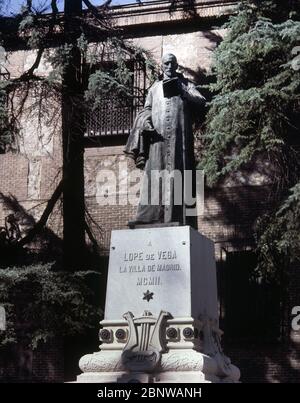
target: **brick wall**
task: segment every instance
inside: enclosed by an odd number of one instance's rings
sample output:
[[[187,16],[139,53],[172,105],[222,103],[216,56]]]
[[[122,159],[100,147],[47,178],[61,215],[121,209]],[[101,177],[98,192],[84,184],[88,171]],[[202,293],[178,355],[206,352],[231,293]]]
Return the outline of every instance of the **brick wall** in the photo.
[[[0,191],[5,197],[0,203],[0,226],[4,224],[4,218],[10,212],[16,212],[22,218],[21,225],[25,233],[41,215],[46,202],[54,190],[61,176],[61,145],[59,129],[54,133],[50,143],[40,149],[34,126],[29,118],[25,135],[26,143],[19,154],[8,153],[0,155]],[[268,200],[268,186],[255,180],[250,184],[244,185],[236,183],[218,188],[205,190],[205,210],[203,215],[198,218],[198,227],[202,233],[215,241],[217,259],[221,259],[221,248],[225,246],[235,249],[253,246],[253,228],[256,218],[263,212]],[[158,63],[163,52],[173,52],[177,55],[181,69],[197,82],[202,72],[210,68],[211,54],[225,31],[211,27],[205,21],[205,27],[194,24],[179,26],[182,17],[176,17],[178,25],[163,25],[169,18],[169,13],[155,17],[143,16],[147,20],[142,21],[140,16],[133,15],[131,21],[124,9],[118,17],[121,25],[133,23],[135,31],[134,42],[150,51]],[[291,307],[300,304],[300,277],[299,268],[292,273],[289,291],[289,299],[286,309],[286,327],[288,335],[286,340],[274,345],[267,344],[225,345],[225,350],[234,363],[241,368],[243,382],[300,382],[299,334],[289,331],[289,323]],[[128,220],[135,216],[135,207],[129,204],[109,206],[99,204],[98,193],[99,172],[108,167],[118,174],[120,165],[125,164],[122,146],[109,147],[87,148],[85,152],[85,183],[86,205],[92,219],[90,223],[93,233],[99,243],[102,256],[108,255],[111,230],[126,228]],[[0,373],[2,378],[8,374],[11,380],[23,380],[58,381],[63,379],[62,371],[64,351],[60,342],[32,352],[23,349],[12,351],[5,356],[1,355]],[[51,258],[57,258],[62,234],[61,204],[59,202],[49,219],[47,230],[43,234]],[[16,76],[31,64],[32,52],[17,51],[10,54],[8,63],[12,76]],[[40,73],[44,74],[48,69],[42,63]],[[129,173],[133,168],[132,162],[128,161]],[[59,121],[59,114],[55,114],[55,121]],[[46,130],[44,133],[47,139],[50,133]],[[121,172],[121,181],[125,175]],[[147,29],[143,30],[143,22]],[[161,21],[161,25],[154,22]]]
[[[0,383],[15,383],[50,382],[64,382],[64,355],[63,344],[61,340],[54,340],[45,344],[40,344],[38,348],[33,350],[25,346],[17,345],[1,350],[0,371]]]
[[[216,258],[220,259],[221,247],[225,245],[237,249],[241,246],[252,246],[252,231],[255,220],[263,211],[268,201],[268,186],[225,186],[220,189],[205,189],[205,210],[203,215],[198,218],[198,227],[201,232],[216,242]],[[273,345],[267,344],[225,345],[225,351],[235,364],[241,369],[243,382],[295,382],[299,381],[300,367],[299,334],[290,333],[289,339]],[[102,255],[107,255],[109,251],[110,230],[126,228],[128,220],[133,218],[135,213],[135,207],[130,205],[100,206],[97,200],[97,173],[104,168],[110,168],[118,174],[119,165],[125,162],[121,147],[86,149],[85,156],[86,204],[93,221],[91,225],[93,232],[99,243]],[[27,196],[28,174],[28,161],[24,156],[9,153],[0,156],[0,162],[2,170],[5,174],[0,177],[2,192],[7,195],[12,194],[26,211],[35,218],[39,217],[43,210],[42,202],[47,200],[59,178],[60,158],[50,157],[42,157],[41,191],[39,200],[28,200]],[[15,353],[9,355],[2,366],[2,375],[8,372],[10,381],[18,380],[31,381],[63,381],[63,373],[64,351],[61,347],[53,345],[50,349],[45,348],[35,352],[23,351],[19,354]],[[57,239],[58,245],[62,234],[61,206],[59,203],[50,218],[48,227],[51,236],[47,235],[51,245],[50,254],[56,257],[53,246],[53,239]],[[293,280],[290,289],[290,300],[286,312],[288,322],[288,314],[291,310],[291,306],[300,305],[299,296],[300,283],[299,272],[295,271],[292,276]],[[10,210],[7,206],[1,209],[1,222]],[[129,172],[133,167],[132,163],[128,161]],[[72,374],[77,373],[74,368]]]

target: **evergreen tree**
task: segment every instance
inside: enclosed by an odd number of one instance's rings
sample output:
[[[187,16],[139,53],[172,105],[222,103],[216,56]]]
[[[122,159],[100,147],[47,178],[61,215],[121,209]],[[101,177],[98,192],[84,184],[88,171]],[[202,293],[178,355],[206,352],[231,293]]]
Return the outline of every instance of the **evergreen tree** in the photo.
[[[35,51],[36,58],[31,67],[18,78],[0,82],[0,145],[8,142],[12,144],[11,137],[17,137],[19,124],[28,96],[33,89],[37,99],[33,106],[37,108],[35,112],[42,121],[45,117],[43,111],[52,109],[54,101],[61,102],[62,122],[63,170],[62,180],[48,202],[44,212],[35,226],[18,244],[22,246],[33,240],[36,235],[46,224],[48,218],[61,194],[63,194],[63,241],[65,269],[79,269],[84,267],[86,260],[85,234],[86,232],[95,246],[96,241],[90,228],[85,210],[84,195],[83,155],[84,151],[83,139],[85,130],[84,116],[86,100],[97,105],[100,99],[112,90],[127,97],[134,96],[129,91],[132,74],[125,61],[129,59],[143,64],[148,58],[148,66],[153,67],[149,55],[124,39],[121,31],[113,26],[109,7],[111,0],[104,1],[101,6],[96,7],[88,0],[64,0],[64,13],[58,13],[57,0],[46,1],[38,8],[32,0],[27,0],[18,14],[12,18],[1,17],[0,40],[4,47],[13,49],[16,44],[26,49]],[[108,73],[103,66],[103,54],[115,54],[115,67]],[[39,74],[38,69],[43,58],[52,65],[52,71],[46,77]],[[90,75],[87,88],[85,88],[85,73],[97,69]],[[5,101],[9,95],[11,108],[7,109]],[[54,123],[57,119],[55,111],[51,118]],[[97,46],[89,46],[90,43],[97,43]],[[50,7],[51,13],[45,13]],[[13,102],[13,98],[17,99],[17,104]]]
[[[205,140],[206,146],[201,165],[210,184],[220,181],[226,176],[259,162],[270,167],[270,178],[273,184],[273,199],[269,210],[257,223],[257,242],[260,267],[265,272],[275,274],[277,270],[289,263],[300,260],[300,157],[299,153],[300,135],[300,62],[298,54],[300,50],[300,8],[299,1],[289,1],[271,0],[257,1],[251,0],[240,4],[237,14],[226,25],[228,32],[224,40],[215,52],[213,70],[216,80],[211,87],[214,94],[207,117]]]

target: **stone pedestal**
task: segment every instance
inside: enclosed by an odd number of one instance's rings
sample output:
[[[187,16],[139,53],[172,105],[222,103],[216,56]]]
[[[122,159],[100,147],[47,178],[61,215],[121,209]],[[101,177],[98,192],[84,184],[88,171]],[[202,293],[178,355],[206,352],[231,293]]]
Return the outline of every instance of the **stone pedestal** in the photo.
[[[214,250],[213,242],[187,226],[112,231],[105,314],[100,333],[101,351],[82,357],[79,364],[83,374],[78,376],[77,382],[122,383],[140,382],[145,383],[155,383],[166,382],[171,383],[238,382],[240,374],[238,370],[223,353],[220,344],[221,332],[218,322],[217,289]]]

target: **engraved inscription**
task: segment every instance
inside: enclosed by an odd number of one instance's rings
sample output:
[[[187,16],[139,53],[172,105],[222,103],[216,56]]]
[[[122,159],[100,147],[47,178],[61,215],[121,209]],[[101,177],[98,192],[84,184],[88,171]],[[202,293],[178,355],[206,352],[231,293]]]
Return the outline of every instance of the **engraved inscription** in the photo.
[[[157,271],[176,271],[181,270],[180,265],[178,264],[158,264],[157,267]]]
[[[153,277],[138,277],[136,285],[139,286],[156,285],[162,285],[161,282],[161,278],[159,276],[155,276]]]
[[[166,260],[170,260],[175,259],[177,258],[176,251],[159,251],[158,254],[158,259],[161,260],[161,259]]]
[[[137,250],[126,251],[123,255],[123,263],[119,264],[119,268],[118,272],[121,274],[125,273],[131,276],[135,273],[138,275],[134,279],[136,286],[142,287],[143,286],[162,286],[163,284],[161,273],[164,272],[174,272],[182,270],[181,266],[177,261],[177,254],[176,250],[168,249],[170,250],[159,250],[152,252]]]
[[[147,260],[156,260],[154,259],[163,260],[172,260],[177,259],[177,255],[175,250],[160,250],[162,251],[158,251],[155,253],[149,253],[145,254],[145,253],[141,251],[131,252],[125,252],[124,255],[124,262],[131,262]]]
[[[129,272],[132,273],[141,272],[145,272],[146,270],[145,266],[143,265],[144,266],[140,265],[132,265],[130,266],[129,267]]]
[[[128,262],[139,260],[137,261],[142,261],[143,259],[143,252],[126,253],[125,251],[124,257],[124,261],[130,261]]]

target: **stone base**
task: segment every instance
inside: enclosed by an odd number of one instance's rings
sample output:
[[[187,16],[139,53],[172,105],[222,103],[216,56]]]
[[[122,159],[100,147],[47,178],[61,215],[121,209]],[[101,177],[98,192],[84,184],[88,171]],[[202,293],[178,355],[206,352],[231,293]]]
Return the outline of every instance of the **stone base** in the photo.
[[[235,383],[239,381],[240,373],[237,367],[229,363],[228,364],[225,371],[220,365],[218,357],[212,358],[194,350],[184,350],[171,351],[162,355],[160,364],[153,373],[139,372],[130,372],[123,367],[122,360],[122,351],[103,351],[81,357],[79,366],[85,372],[77,377],[77,383]]]
[[[102,383],[220,383],[229,382],[234,383],[239,381],[240,375],[238,368],[231,364],[229,358],[224,355],[220,345],[221,332],[216,325],[215,321],[208,319],[196,320],[190,317],[169,319],[163,312],[158,318],[148,315],[135,318],[127,314],[123,315],[129,320],[111,321],[105,320],[101,322],[103,328],[99,335],[106,335],[101,351],[86,355],[81,358],[79,363],[80,369],[84,372],[76,378],[79,383],[91,382]],[[148,337],[144,328],[143,336],[150,341],[144,350],[138,348],[142,328],[144,323],[148,324]],[[125,338],[117,339],[122,334]]]
[[[119,383],[203,383],[238,382],[240,375],[239,371],[224,354],[221,347],[221,338],[222,332],[219,328],[216,273],[213,242],[187,226],[114,231],[112,235],[105,314],[105,318],[101,323],[102,328],[99,334],[101,343],[101,351],[81,357],[79,365],[83,373],[77,377],[77,382]]]

